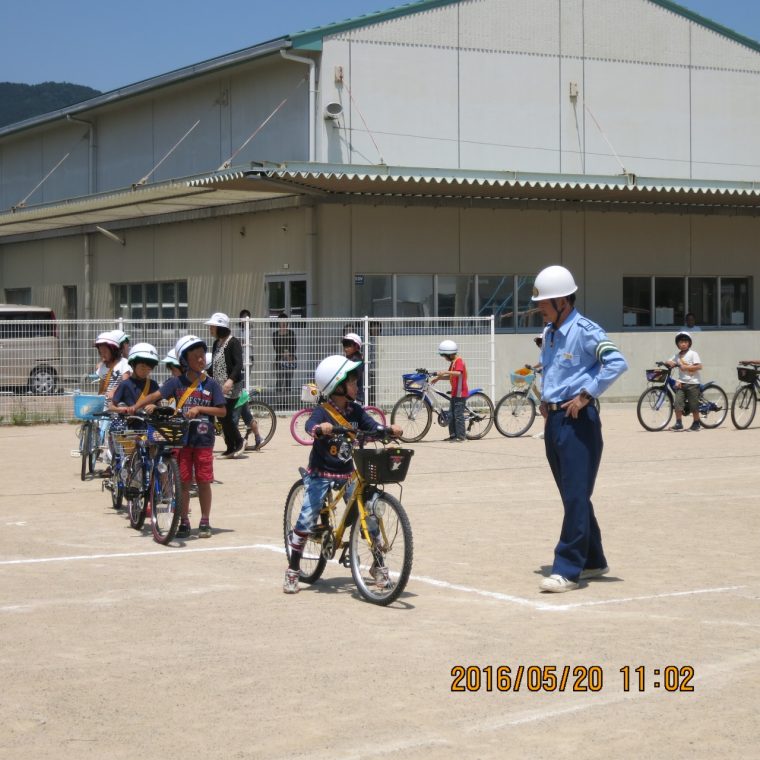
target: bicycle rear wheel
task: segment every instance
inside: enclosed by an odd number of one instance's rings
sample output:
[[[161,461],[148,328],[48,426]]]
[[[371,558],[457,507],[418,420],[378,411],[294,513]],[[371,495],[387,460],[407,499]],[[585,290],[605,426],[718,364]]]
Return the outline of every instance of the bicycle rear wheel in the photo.
[[[699,408],[700,412],[700,422],[703,427],[710,429],[714,429],[721,425],[727,416],[729,407],[728,402],[727,395],[721,387],[713,383],[709,383],[703,387],[701,395]]]
[[[746,429],[753,421],[756,411],[757,402],[754,385],[744,385],[738,389],[732,401],[731,410],[731,416],[734,426],[738,429]]]
[[[357,518],[352,527],[350,537],[350,563],[353,579],[361,596],[371,603],[385,606],[393,602],[403,591],[410,576],[413,559],[413,538],[408,516],[399,501],[389,494],[380,491],[376,499],[371,499],[367,507],[369,514],[366,521],[367,530],[362,529],[361,520]]]
[[[111,466],[111,474],[109,478],[108,490],[111,492],[112,507],[117,510],[122,508],[124,494],[121,479],[121,473],[123,464],[119,459],[118,454],[112,459]]]
[[[277,421],[276,415],[272,407],[264,402],[256,400],[251,400],[247,405],[251,414],[252,418],[256,424],[261,441],[258,445],[259,450],[263,448],[272,438],[276,429]],[[238,419],[238,428],[241,435],[245,439],[248,434],[248,429],[241,414]],[[253,440],[248,441],[252,444]]]
[[[127,489],[126,498],[128,515],[131,527],[136,530],[142,530],[145,521],[148,501],[148,492],[143,490],[144,479],[142,457],[138,448],[132,453],[127,466]]]
[[[319,579],[325,568],[327,561],[323,555],[321,542],[310,536],[307,540],[300,563],[300,580],[308,584],[313,583]],[[292,486],[287,498],[284,513],[284,536],[286,555],[290,562],[290,549],[288,538],[296,523],[301,512],[305,491],[303,480],[298,480]]]
[[[671,419],[673,412],[673,400],[669,393],[662,387],[650,387],[641,394],[637,406],[637,416],[640,423],[647,431],[654,432],[665,429]]]
[[[165,545],[172,541],[177,531],[180,522],[182,485],[180,481],[178,463],[173,457],[164,456],[157,461],[152,469],[150,491],[150,497],[152,516],[152,529],[154,540],[158,543]]]
[[[465,434],[467,439],[472,440],[477,440],[485,437],[492,427],[494,418],[494,408],[491,399],[485,394],[481,392],[476,392],[467,397],[465,404],[464,418],[465,420]]]
[[[290,432],[294,439],[301,445],[311,445],[313,440],[311,436],[306,433],[305,426],[310,417],[312,412],[312,408],[305,408],[295,413],[290,423]]]
[[[405,442],[416,442],[421,440],[428,432],[432,423],[432,412],[430,407],[423,398],[414,394],[407,394],[397,401],[391,413],[391,425],[399,425],[404,431],[399,440]]]
[[[380,408],[373,406],[363,406],[364,411],[380,425],[384,427],[388,424],[384,413]]]
[[[534,422],[536,415],[536,406],[532,398],[525,391],[513,391],[504,396],[497,404],[495,412],[495,424],[498,431],[506,437],[519,437],[528,431]]]

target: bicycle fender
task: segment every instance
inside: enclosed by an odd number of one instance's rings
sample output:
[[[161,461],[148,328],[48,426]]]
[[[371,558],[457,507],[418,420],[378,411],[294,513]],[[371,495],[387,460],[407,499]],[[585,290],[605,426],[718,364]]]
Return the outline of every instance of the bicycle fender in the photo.
[[[476,388],[471,390],[470,390],[468,394],[468,398],[475,394],[480,393],[484,393],[483,389],[481,388]]]

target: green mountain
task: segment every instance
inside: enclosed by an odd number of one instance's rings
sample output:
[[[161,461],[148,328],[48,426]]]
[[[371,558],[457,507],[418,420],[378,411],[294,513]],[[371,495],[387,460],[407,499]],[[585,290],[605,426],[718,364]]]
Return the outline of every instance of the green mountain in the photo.
[[[46,82],[34,85],[5,82],[0,82],[0,126],[11,124],[39,115],[57,110],[94,97],[102,93],[97,90],[85,86],[68,83]]]

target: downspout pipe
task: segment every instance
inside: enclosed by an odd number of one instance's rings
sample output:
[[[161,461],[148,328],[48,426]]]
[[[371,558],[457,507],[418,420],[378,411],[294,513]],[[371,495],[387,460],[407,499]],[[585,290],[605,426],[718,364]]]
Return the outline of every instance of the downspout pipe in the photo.
[[[284,50],[280,50],[280,54],[284,59],[308,65],[310,67],[309,74],[309,163],[315,162],[316,148],[316,119],[315,115],[316,97],[316,63],[314,59],[307,57],[295,55]]]

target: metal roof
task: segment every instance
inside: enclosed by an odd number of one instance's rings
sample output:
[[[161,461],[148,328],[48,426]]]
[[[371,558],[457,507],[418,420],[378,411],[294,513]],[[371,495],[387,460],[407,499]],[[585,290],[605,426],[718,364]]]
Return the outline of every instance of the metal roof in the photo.
[[[81,115],[100,107],[169,85],[262,57],[292,47],[288,37],[282,37],[185,67],[114,90],[76,104],[15,123],[0,128],[0,138],[28,129],[70,116]]]
[[[557,175],[514,172],[496,172],[404,167],[315,164],[291,164],[255,169],[240,169],[174,180],[45,205],[20,208],[0,214],[0,239],[90,225],[116,223],[199,209],[294,196],[311,196],[326,201],[348,202],[360,198],[392,198],[415,199],[420,203],[448,200],[457,205],[480,200],[500,205],[517,200],[526,207],[549,201],[559,207],[613,210],[648,209],[656,210],[703,209],[739,210],[760,214],[760,182],[720,182],[621,176]]]
[[[243,171],[233,171],[206,176],[175,180],[63,201],[58,203],[20,208],[0,214],[0,241],[7,237],[90,225],[105,224],[209,207],[275,198],[295,194],[281,189],[254,188]]]
[[[328,196],[349,195],[399,196],[425,198],[540,200],[572,203],[645,204],[760,208],[760,182],[729,182],[637,177],[631,174],[615,176],[575,175],[557,175],[515,172],[497,172],[378,166],[340,166],[325,164],[292,164],[273,169],[265,169],[246,172],[246,177],[260,187],[292,188],[296,192]]]
[[[331,35],[436,8],[461,2],[461,0],[419,0],[387,9],[289,35],[294,47],[309,50],[321,50],[323,38]],[[730,39],[760,53],[760,43],[733,30],[696,13],[670,0],[644,0],[674,13]]]

